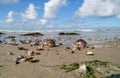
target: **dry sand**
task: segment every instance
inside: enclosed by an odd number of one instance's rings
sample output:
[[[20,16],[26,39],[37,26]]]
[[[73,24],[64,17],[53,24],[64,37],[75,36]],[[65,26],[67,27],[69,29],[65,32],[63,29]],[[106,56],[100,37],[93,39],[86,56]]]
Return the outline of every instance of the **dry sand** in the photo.
[[[62,45],[58,47],[50,48],[45,48],[45,50],[40,51],[36,51],[35,48],[37,46],[33,46],[33,47],[27,44],[21,44],[17,46],[12,46],[7,44],[0,44],[0,78],[75,78],[73,73],[69,72],[70,73],[65,73],[63,69],[62,71],[60,68],[62,64],[64,64],[76,62],[81,62],[93,60],[99,60],[103,61],[112,62],[114,64],[120,65],[120,41],[118,40],[119,41],[114,41],[102,43],[96,44],[92,44],[90,45],[96,47],[93,49],[88,48],[81,50],[76,50],[74,54],[70,52],[72,51],[70,50],[65,50],[66,46]],[[16,57],[20,55],[26,55],[26,51],[22,50],[18,50],[18,46],[22,46],[30,50],[32,50],[38,53],[40,53],[40,55],[35,55],[35,58],[39,60],[38,62],[34,63],[27,62],[21,63],[16,65],[15,62]],[[94,52],[94,54],[93,56],[89,56],[85,54],[86,50],[87,52],[88,50]],[[8,52],[11,52],[15,54],[13,55],[8,55]],[[68,46],[71,47],[73,46]]]

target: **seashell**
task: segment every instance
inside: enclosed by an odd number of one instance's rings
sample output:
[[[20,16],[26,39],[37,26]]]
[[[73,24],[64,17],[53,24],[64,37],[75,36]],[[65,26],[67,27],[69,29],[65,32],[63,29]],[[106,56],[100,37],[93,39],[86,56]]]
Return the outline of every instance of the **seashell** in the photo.
[[[27,52],[28,56],[34,56],[34,51],[29,51]]]
[[[87,68],[85,64],[82,65],[81,64],[77,70],[75,70],[75,76],[77,77],[84,76],[87,72]]]
[[[21,55],[17,57],[16,60],[16,64],[20,64],[18,63],[23,62],[25,57]]]
[[[73,50],[71,51],[80,50],[80,48],[79,47],[75,47],[71,49]]]
[[[22,58],[24,58],[24,56],[20,55],[17,57],[21,59]]]
[[[8,52],[8,55],[15,55],[11,52]]]
[[[114,45],[117,45],[117,43],[114,43]]]
[[[76,49],[77,48],[73,48],[72,51],[75,51]]]
[[[26,57],[25,60],[25,62],[31,62],[35,60],[35,58],[33,57]]]
[[[20,62],[26,62],[26,60],[27,59],[23,58],[18,61]]]
[[[86,51],[86,55],[93,55],[95,54],[91,51],[88,51],[87,53]]]
[[[72,49],[70,47],[66,47],[65,50],[67,50]]]
[[[111,48],[113,46],[109,45],[105,45],[106,48]]]
[[[18,47],[19,50],[25,50],[25,48],[23,47]]]

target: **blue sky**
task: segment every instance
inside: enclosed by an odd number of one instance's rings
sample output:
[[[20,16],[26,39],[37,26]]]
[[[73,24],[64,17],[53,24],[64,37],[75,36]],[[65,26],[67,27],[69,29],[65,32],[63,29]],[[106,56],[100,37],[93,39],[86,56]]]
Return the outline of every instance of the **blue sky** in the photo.
[[[120,0],[0,0],[0,30],[63,30],[88,29],[120,29]]]

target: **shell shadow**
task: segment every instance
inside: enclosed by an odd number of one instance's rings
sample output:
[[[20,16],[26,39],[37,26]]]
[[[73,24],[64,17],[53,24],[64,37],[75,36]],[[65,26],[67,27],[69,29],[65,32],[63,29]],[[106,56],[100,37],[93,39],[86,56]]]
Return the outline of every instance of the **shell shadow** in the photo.
[[[36,63],[40,61],[38,60],[35,60],[31,61],[31,63]]]

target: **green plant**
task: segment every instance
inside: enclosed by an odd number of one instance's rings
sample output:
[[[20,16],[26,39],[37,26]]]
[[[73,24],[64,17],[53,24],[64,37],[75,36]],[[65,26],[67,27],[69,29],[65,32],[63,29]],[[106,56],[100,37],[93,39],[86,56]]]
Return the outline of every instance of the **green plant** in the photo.
[[[95,70],[91,67],[93,66],[88,65],[87,68],[87,74],[83,77],[86,78],[95,78],[95,74],[94,76]]]
[[[110,62],[105,62],[97,60],[92,61],[84,62],[88,65],[91,65],[97,67],[102,65],[103,66],[108,66],[106,65]]]
[[[75,70],[79,68],[79,64],[77,63],[71,63],[73,64],[65,65],[61,65],[63,66],[60,68],[65,70],[65,72],[69,72]]]

